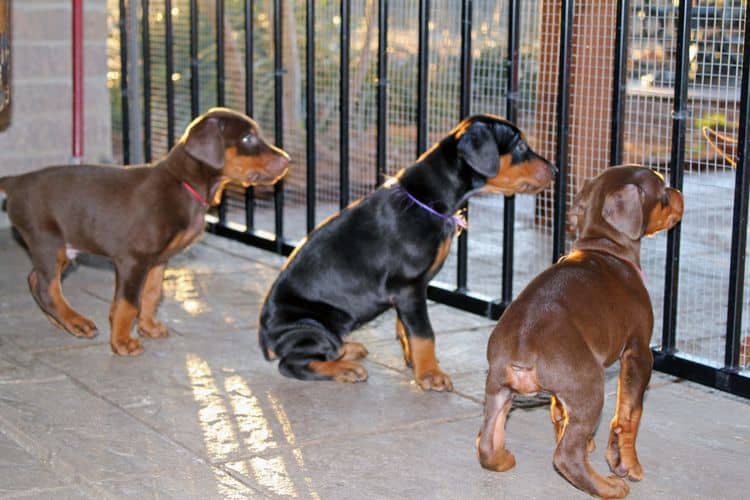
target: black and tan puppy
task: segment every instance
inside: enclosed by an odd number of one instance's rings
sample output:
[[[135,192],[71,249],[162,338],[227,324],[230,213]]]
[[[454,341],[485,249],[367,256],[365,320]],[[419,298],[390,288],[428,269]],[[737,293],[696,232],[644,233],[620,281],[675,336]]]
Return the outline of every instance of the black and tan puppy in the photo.
[[[569,222],[581,232],[571,252],[532,281],[502,315],[489,340],[487,355],[490,367],[486,382],[485,417],[478,439],[479,458],[483,467],[501,472],[515,466],[514,456],[505,449],[505,422],[515,393],[529,394],[544,390],[552,394],[551,414],[557,440],[553,461],[557,469],[575,486],[593,495],[610,498],[624,497],[630,489],[622,479],[602,477],[590,465],[587,458],[604,400],[604,369],[619,359],[621,364],[616,413],[611,422],[607,459],[613,473],[637,481],[644,476],[635,448],[644,392],[650,378],[653,360],[649,345],[653,324],[653,311],[640,268],[640,241],[643,236],[670,229],[683,217],[683,198],[679,191],[667,187],[659,174],[640,166],[611,167],[585,185],[574,201]]]
[[[530,149],[519,129],[512,124],[495,116],[478,115],[466,119],[409,167],[371,194],[354,203],[315,229],[290,257],[268,294],[261,312],[259,338],[266,359],[279,358],[279,369],[285,375],[305,380],[323,379],[352,382],[366,380],[367,372],[357,360],[368,354],[362,345],[344,340],[352,331],[391,307],[395,307],[398,315],[397,329],[407,362],[414,370],[416,380],[423,389],[452,390],[451,380],[438,366],[434,348],[434,334],[427,314],[426,293],[428,283],[441,267],[457,229],[454,214],[470,195],[484,189],[496,190],[506,194],[539,192],[550,184],[554,167]]]
[[[204,230],[204,217],[210,204],[218,203],[224,186],[232,181],[248,186],[256,183],[273,184],[286,174],[289,158],[285,152],[265,142],[260,136],[257,124],[245,115],[223,108],[216,108],[193,120],[177,145],[162,159],[152,165],[126,168],[89,165],[51,167],[17,176],[0,178],[0,191],[7,192],[7,215],[27,246],[34,266],[27,279],[33,296],[52,323],[79,337],[94,337],[98,332],[94,323],[71,308],[63,296],[60,279],[72,252],[80,251],[112,258],[116,271],[116,288],[110,314],[112,352],[122,355],[136,355],[143,351],[140,342],[129,336],[133,322],[137,317],[138,333],[152,337],[165,337],[168,329],[154,317],[160,299],[164,267],[169,258],[197,240]]]

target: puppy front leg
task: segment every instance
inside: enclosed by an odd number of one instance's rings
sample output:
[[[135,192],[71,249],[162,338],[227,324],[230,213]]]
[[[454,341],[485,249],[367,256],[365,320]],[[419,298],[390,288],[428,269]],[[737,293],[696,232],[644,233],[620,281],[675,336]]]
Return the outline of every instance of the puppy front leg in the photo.
[[[152,268],[148,273],[141,294],[140,307],[137,324],[139,334],[153,338],[168,337],[168,330],[166,326],[155,318],[157,308],[161,299],[162,291],[163,278],[165,266],[161,265]]]
[[[132,325],[138,314],[137,304],[139,304],[140,293],[147,274],[147,266],[141,265],[129,259],[115,261],[116,275],[116,286],[114,299],[110,311],[111,336],[110,341],[112,350],[116,355],[133,356],[142,353],[143,349],[138,339],[131,338],[130,333]]]
[[[606,457],[611,470],[617,475],[635,481],[641,480],[644,473],[636,452],[636,439],[642,413],[644,393],[650,379],[653,362],[653,357],[647,340],[636,340],[627,345],[621,357],[621,367],[618,385],[616,411],[610,425],[610,432]],[[646,339],[649,337],[645,335],[640,338]]]
[[[402,295],[395,301],[399,320],[403,328],[403,332],[399,332],[399,338],[404,335],[407,342],[401,341],[405,349],[405,359],[410,359],[416,382],[423,390],[452,391],[453,387],[450,377],[440,369],[435,353],[435,337],[427,314],[426,289]]]

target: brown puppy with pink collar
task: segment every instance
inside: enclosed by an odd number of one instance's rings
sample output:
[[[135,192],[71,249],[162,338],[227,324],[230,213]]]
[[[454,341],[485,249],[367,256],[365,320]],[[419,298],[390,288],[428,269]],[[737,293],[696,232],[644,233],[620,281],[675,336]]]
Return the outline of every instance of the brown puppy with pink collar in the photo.
[[[551,414],[557,440],[553,462],[559,472],[575,486],[595,496],[617,498],[625,497],[630,489],[621,477],[639,481],[644,475],[635,448],[644,392],[650,378],[653,360],[649,344],[653,327],[653,310],[640,268],[640,241],[643,236],[670,229],[682,219],[683,199],[680,192],[666,186],[662,176],[647,168],[636,166],[611,167],[586,184],[574,200],[569,221],[581,233],[572,251],[534,279],[503,314],[492,333],[487,350],[490,367],[486,383],[485,418],[477,440],[481,466],[502,472],[515,466],[515,458],[505,447],[505,422],[515,393],[529,394],[544,391],[551,393]],[[592,438],[603,407],[604,369],[619,359],[621,363],[616,412],[611,424],[606,458],[611,469],[618,477],[605,478],[592,468],[587,457],[593,446]]]

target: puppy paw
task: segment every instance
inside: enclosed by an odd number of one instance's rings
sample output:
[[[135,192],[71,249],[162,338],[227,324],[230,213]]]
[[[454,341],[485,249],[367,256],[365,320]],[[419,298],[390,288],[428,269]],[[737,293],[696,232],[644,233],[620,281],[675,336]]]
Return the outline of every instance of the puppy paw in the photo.
[[[424,390],[431,390],[440,392],[453,390],[453,385],[450,377],[437,367],[436,369],[429,370],[415,376],[417,384]]]
[[[611,471],[617,476],[622,478],[626,477],[632,481],[639,481],[643,479],[644,475],[643,468],[638,459],[633,445],[626,445],[621,448],[617,440],[617,436],[614,432],[606,453],[606,460]]]
[[[368,373],[364,367],[358,363],[350,362],[345,361],[333,377],[333,380],[339,382],[354,383],[366,381],[368,377]]]
[[[154,338],[161,338],[166,337],[170,334],[165,324],[154,319],[150,318],[151,319],[139,319],[137,329],[139,335]]]
[[[629,492],[629,487],[624,480],[615,476],[610,476],[604,479],[604,483],[597,494],[602,498],[609,499],[616,499],[625,498]]]
[[[516,462],[513,454],[503,448],[502,450],[498,450],[491,456],[483,456],[480,452],[479,457],[481,466],[486,469],[498,472],[506,471],[512,468],[516,465]]]
[[[138,339],[129,338],[125,341],[111,341],[111,348],[114,354],[124,356],[137,356],[143,352],[143,347]]]
[[[607,454],[607,461],[611,471],[617,476],[622,478],[626,477],[630,480],[636,482],[642,480],[644,476],[643,467],[637,460],[631,461],[622,460],[619,456],[616,458],[610,458],[611,456],[609,452]]]
[[[344,342],[339,351],[340,355],[339,359],[346,361],[354,361],[365,358],[369,353],[362,343],[354,342]]]
[[[368,379],[368,374],[365,368],[359,363],[351,361],[338,360],[332,361],[317,361],[311,362],[308,366],[311,371],[335,381],[351,383],[362,382]]]
[[[63,320],[63,324],[66,331],[77,337],[93,338],[98,335],[98,330],[95,324],[91,320],[79,315],[71,315],[70,317]]]

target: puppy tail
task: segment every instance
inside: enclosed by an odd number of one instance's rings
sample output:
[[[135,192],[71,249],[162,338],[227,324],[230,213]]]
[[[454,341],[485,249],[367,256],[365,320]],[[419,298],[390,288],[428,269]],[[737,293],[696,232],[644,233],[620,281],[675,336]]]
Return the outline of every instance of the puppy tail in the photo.
[[[337,359],[342,342],[338,335],[331,332],[318,322],[311,320],[304,320],[275,331],[261,330],[260,343],[266,360],[270,359],[271,352],[279,358],[279,371],[285,376],[302,380],[327,380],[331,377],[320,375],[309,368],[310,363],[314,361],[328,361]]]

